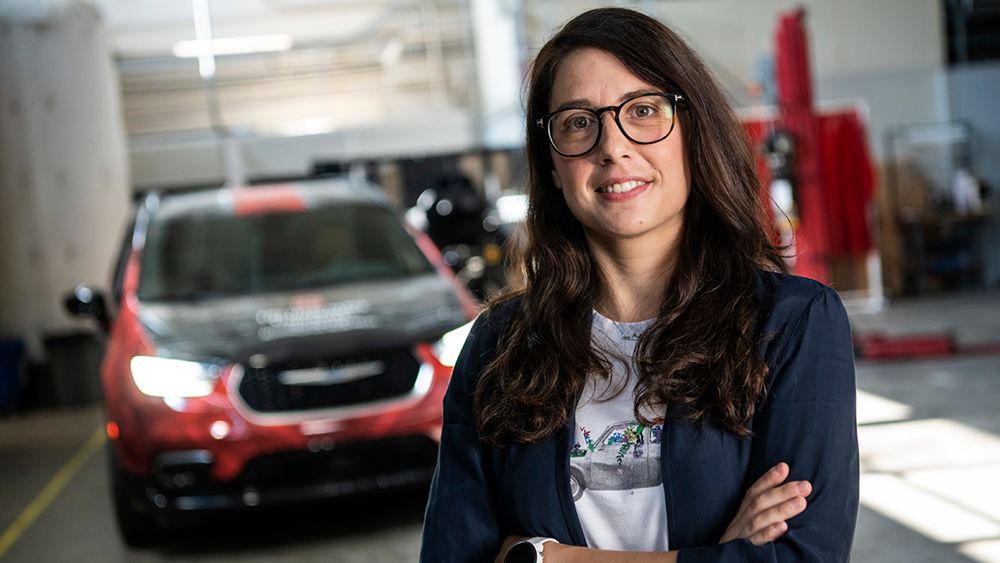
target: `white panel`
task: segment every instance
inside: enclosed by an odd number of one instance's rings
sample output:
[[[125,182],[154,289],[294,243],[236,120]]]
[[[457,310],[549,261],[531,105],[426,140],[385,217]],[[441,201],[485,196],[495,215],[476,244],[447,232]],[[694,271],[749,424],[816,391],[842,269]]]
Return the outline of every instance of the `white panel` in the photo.
[[[46,1],[47,12],[33,15],[16,11],[18,4],[6,4],[0,24],[6,31],[0,37],[0,111],[4,111],[4,127],[0,129],[0,235],[4,267],[0,272],[0,328],[26,338],[30,355],[39,356],[41,335],[64,330],[78,323],[62,311],[61,296],[79,281],[106,287],[113,253],[129,200],[129,186],[116,76],[107,50],[105,32],[95,11],[82,2]]]
[[[488,147],[515,147],[523,142],[523,120],[520,100],[521,76],[517,30],[519,13],[511,7],[516,3],[499,0],[477,0],[471,3],[476,60],[482,145]]]

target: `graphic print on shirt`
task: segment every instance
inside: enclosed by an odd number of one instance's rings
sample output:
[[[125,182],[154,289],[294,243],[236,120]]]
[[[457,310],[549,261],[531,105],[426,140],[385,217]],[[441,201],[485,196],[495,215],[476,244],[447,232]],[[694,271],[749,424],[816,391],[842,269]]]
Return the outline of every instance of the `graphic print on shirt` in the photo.
[[[581,425],[580,432],[585,444],[575,443],[570,454],[570,477],[571,491],[575,502],[582,497],[584,490],[633,490],[661,485],[660,445],[662,434],[662,419],[656,419],[651,427],[635,421],[623,421],[608,426],[595,441],[589,429]]]

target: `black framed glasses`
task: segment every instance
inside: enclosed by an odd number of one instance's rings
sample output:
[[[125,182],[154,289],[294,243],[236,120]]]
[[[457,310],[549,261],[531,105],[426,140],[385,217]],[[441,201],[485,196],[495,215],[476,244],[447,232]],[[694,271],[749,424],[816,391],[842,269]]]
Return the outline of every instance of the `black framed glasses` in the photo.
[[[603,128],[602,113],[613,110],[615,123],[627,139],[638,144],[652,144],[666,139],[673,130],[678,105],[686,100],[681,95],[670,93],[643,93],[628,99],[618,105],[599,108],[566,108],[558,110],[536,120],[536,125],[545,129],[552,147],[559,154],[569,157],[581,156],[591,151],[599,142]]]

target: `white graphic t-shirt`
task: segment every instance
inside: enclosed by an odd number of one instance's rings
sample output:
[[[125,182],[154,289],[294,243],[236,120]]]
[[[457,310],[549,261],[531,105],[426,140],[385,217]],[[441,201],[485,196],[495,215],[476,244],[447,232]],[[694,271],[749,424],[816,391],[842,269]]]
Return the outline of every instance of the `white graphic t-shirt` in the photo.
[[[606,350],[612,366],[611,389],[605,380],[590,379],[577,405],[575,443],[570,454],[571,486],[577,512],[589,547],[609,550],[668,551],[667,520],[660,461],[662,419],[652,411],[642,413],[656,423],[650,426],[637,422],[633,411],[636,370],[633,358],[637,337],[653,322],[617,323],[594,311],[592,343],[601,350]],[[624,385],[624,390],[611,400],[604,400]],[[628,371],[615,354],[631,362]]]

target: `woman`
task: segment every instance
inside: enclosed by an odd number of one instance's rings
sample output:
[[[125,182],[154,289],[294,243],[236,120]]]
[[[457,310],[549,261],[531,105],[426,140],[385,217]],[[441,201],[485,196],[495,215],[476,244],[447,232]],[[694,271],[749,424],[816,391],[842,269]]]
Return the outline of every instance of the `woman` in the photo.
[[[674,33],[652,18],[626,9],[599,9],[575,17],[541,49],[531,70],[528,101],[529,209],[523,267],[527,285],[492,304],[472,328],[446,396],[440,456],[425,519],[423,561],[668,561],[848,561],[858,503],[858,458],[854,413],[855,387],[849,325],[837,294],[818,283],[788,275],[765,225],[752,156],[743,131],[703,63]]]

